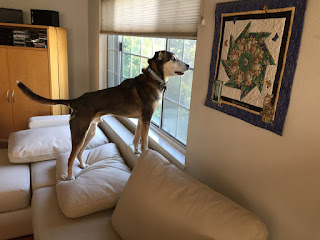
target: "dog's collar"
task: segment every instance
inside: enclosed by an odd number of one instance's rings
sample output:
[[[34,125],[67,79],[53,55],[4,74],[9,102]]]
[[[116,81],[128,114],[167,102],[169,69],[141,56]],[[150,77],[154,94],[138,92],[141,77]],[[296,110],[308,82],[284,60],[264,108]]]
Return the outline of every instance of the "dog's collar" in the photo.
[[[165,90],[166,90],[166,82],[162,79],[149,67],[147,67],[148,72],[159,82],[161,87]]]

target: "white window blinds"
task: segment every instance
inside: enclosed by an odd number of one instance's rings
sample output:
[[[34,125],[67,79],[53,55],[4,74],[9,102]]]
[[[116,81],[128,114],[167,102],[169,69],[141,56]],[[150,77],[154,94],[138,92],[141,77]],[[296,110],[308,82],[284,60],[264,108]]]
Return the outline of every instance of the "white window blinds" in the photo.
[[[181,37],[196,38],[198,25],[200,20],[200,0],[101,0],[101,33],[128,35],[153,36]]]

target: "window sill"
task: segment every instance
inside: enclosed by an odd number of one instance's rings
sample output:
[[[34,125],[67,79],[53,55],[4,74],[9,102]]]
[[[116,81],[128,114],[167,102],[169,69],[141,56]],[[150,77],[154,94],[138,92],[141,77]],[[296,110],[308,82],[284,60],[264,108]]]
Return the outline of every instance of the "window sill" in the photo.
[[[165,157],[171,162],[177,166],[182,169],[184,169],[185,165],[185,148],[164,134],[160,132],[157,128],[151,125],[149,132],[149,147],[157,151]],[[118,120],[127,128],[133,133],[134,133],[137,125],[137,119],[125,118],[121,117],[117,117]]]

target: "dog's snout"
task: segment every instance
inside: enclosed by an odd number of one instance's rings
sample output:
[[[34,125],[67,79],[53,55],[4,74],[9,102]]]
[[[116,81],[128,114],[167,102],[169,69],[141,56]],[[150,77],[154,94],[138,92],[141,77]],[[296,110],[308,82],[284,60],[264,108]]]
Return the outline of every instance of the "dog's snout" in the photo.
[[[186,70],[188,70],[190,66],[187,64],[186,65]]]

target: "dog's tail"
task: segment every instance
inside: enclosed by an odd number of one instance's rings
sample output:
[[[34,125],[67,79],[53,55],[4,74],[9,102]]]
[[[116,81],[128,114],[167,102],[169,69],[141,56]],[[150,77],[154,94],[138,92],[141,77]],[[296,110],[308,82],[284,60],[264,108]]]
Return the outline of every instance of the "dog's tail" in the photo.
[[[59,104],[66,105],[70,107],[70,101],[72,100],[57,100],[45,98],[41,96],[38,95],[31,90],[25,85],[22,82],[18,81],[17,80],[17,84],[18,86],[25,95],[32,100],[36,101],[36,102],[48,105],[55,105]]]

